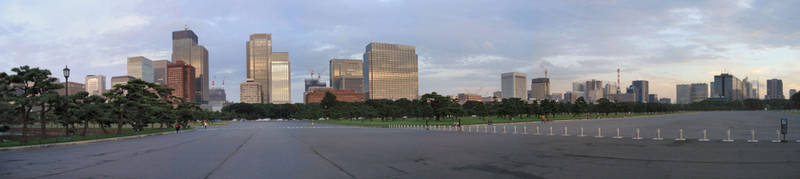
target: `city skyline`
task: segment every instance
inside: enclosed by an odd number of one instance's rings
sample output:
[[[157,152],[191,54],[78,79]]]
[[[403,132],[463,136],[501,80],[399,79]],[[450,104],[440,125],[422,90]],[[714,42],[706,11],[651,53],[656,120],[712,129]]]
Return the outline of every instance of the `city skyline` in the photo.
[[[260,32],[276,34],[276,44],[283,44],[277,51],[292,52],[291,85],[292,102],[302,101],[303,81],[310,70],[322,71],[323,81],[328,81],[328,61],[332,58],[362,59],[364,45],[372,41],[405,44],[415,46],[419,55],[419,93],[435,92],[453,95],[467,91],[485,96],[500,89],[499,74],[510,71],[526,73],[532,78],[544,76],[544,68],[548,69],[552,93],[569,92],[571,82],[597,79],[609,84],[616,80],[615,68],[622,68],[621,90],[629,86],[631,81],[640,79],[649,81],[650,93],[675,100],[675,84],[708,83],[723,70],[741,79],[747,78],[761,89],[756,96],[763,98],[766,94],[766,79],[782,79],[784,95],[791,89],[798,89],[800,72],[790,64],[800,53],[797,42],[791,34],[797,29],[788,16],[772,16],[779,13],[793,13],[790,5],[772,2],[718,2],[698,3],[658,2],[656,8],[646,2],[608,3],[591,2],[591,7],[581,7],[581,2],[544,2],[538,3],[502,2],[490,4],[470,3],[454,4],[454,9],[477,9],[474,13],[455,11],[441,5],[414,9],[421,16],[437,17],[412,21],[394,14],[432,2],[400,1],[346,3],[343,8],[361,16],[353,20],[325,7],[342,2],[305,3],[301,2],[261,2],[273,4],[271,14],[237,3],[182,4],[186,2],[166,2],[162,7],[134,1],[121,2],[108,6],[82,2],[57,2],[45,4],[20,1],[0,2],[0,23],[8,33],[0,33],[0,65],[11,67],[29,65],[57,71],[67,64],[74,70],[70,81],[84,82],[86,75],[102,75],[108,78],[127,75],[125,63],[127,57],[142,56],[152,60],[171,59],[170,32],[182,29],[187,25],[200,36],[209,53],[209,74],[227,78],[229,83],[238,84],[245,81],[244,43],[249,34]],[[225,86],[231,101],[239,100],[238,85]],[[323,15],[311,16],[290,12],[284,7],[292,7],[299,12],[316,11]],[[455,20],[445,20],[435,15],[443,11],[450,12]],[[187,5],[185,12],[168,12],[167,8]],[[640,7],[628,12],[612,11],[621,6]],[[600,25],[572,25],[589,19]],[[433,28],[411,29],[402,27],[427,26],[441,22]],[[544,10],[551,7],[565,9],[568,13]],[[386,19],[397,24],[385,24],[371,19]],[[221,11],[211,12],[201,9],[217,6]],[[167,19],[155,13],[168,13]],[[515,19],[517,14],[532,13]],[[60,14],[57,18],[44,12]],[[646,19],[660,19],[660,24]],[[604,36],[595,42],[585,41]],[[495,18],[479,18],[488,14]],[[267,20],[252,22],[250,18]],[[389,13],[374,16],[383,10]],[[55,43],[43,39],[55,39]]]

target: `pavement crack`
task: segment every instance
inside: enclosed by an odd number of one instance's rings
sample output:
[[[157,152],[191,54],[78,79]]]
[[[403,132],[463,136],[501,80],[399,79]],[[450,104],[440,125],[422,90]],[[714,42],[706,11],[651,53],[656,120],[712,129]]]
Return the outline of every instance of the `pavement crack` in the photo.
[[[312,151],[318,156],[325,160],[338,169],[352,178],[356,178],[353,174],[349,172],[334,162],[318,152],[314,147],[310,146],[309,146]]]
[[[209,178],[212,174],[222,166],[243,147],[245,144],[249,142],[256,132],[254,132],[242,143],[232,152],[219,164],[213,169],[204,177],[205,179]]]

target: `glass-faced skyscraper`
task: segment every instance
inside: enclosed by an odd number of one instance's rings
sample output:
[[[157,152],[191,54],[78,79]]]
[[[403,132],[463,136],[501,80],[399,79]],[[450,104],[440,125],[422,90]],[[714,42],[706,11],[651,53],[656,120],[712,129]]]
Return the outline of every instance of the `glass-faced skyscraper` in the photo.
[[[395,100],[405,98],[410,100],[418,98],[418,58],[414,46],[373,42],[366,46],[366,50],[363,59],[364,91],[368,99],[386,99]]]
[[[362,60],[352,59],[330,59],[330,84],[332,88],[337,89],[350,89],[354,90],[358,93],[363,93],[364,81],[363,64]]]
[[[269,102],[277,104],[287,103],[291,103],[291,86],[290,73],[289,52],[272,52],[270,58],[270,65]]]
[[[510,98],[519,98],[523,100],[527,100],[527,74],[523,73],[513,72],[510,72],[501,74],[501,89],[502,93],[501,94],[503,99]]]
[[[208,78],[209,70],[208,52],[206,48],[198,44],[198,37],[194,32],[188,29],[180,31],[175,31],[172,33],[173,45],[172,52],[173,50],[172,59],[173,63],[180,60],[194,67],[195,69],[195,93],[197,101],[204,103],[208,100],[209,80]]]
[[[102,96],[103,92],[104,94],[106,90],[105,88],[106,84],[106,80],[105,76],[99,75],[87,75],[85,79],[86,83],[85,84],[85,89],[89,94],[90,95]]]
[[[147,82],[154,82],[154,74],[153,61],[150,60],[142,56],[138,56],[134,57],[127,57],[127,72],[128,76],[132,76],[132,77],[141,79]]]

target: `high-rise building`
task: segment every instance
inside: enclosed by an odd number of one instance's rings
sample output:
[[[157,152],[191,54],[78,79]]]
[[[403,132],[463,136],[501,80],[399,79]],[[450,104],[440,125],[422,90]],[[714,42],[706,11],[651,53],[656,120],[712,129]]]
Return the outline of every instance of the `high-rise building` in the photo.
[[[661,98],[657,101],[660,103],[666,104],[670,104],[671,103],[671,99],[669,98]]]
[[[679,104],[686,104],[691,103],[691,85],[687,84],[680,84],[676,85],[676,103]]]
[[[271,34],[265,33],[257,33],[249,35],[249,39],[246,43],[247,79],[252,79],[254,83],[258,83],[262,99],[257,101],[268,103],[269,101],[270,67],[271,63],[270,58],[272,51]],[[254,85],[249,84],[250,89],[255,89]]]
[[[65,88],[61,88],[56,90],[56,91],[58,95],[65,95],[67,87],[69,90],[69,95],[73,95],[79,93],[77,92],[86,91],[86,88],[84,84],[75,82],[69,82],[68,84],[62,83],[64,82],[59,82],[59,84],[61,84],[65,86]]]
[[[595,102],[601,98],[603,98],[604,91],[602,83],[602,81],[593,79],[592,80],[586,81],[585,90],[585,95],[584,97],[587,103],[593,103]]]
[[[114,88],[115,85],[122,84],[127,84],[128,81],[135,79],[137,79],[132,76],[127,76],[128,75],[124,76],[116,76],[112,77],[110,83],[111,81],[111,88]]]
[[[573,82],[572,85],[572,92],[584,92],[586,87],[585,84],[586,83],[580,82]]]
[[[481,101],[482,99],[482,97],[481,96],[477,94],[464,93],[460,93],[457,95],[457,99],[458,103],[463,104],[464,104],[469,101]]]
[[[418,57],[413,46],[372,42],[366,46],[366,50],[363,56],[364,90],[368,99],[388,99],[395,100],[405,98],[410,100],[418,98]]]
[[[365,97],[363,93],[358,93],[354,91],[356,90],[348,89],[338,90],[326,87],[314,87],[309,89],[304,95],[304,103],[308,104],[309,103],[320,103],[326,94],[326,93],[330,93],[335,96],[337,101],[348,102],[360,102],[365,101]]]
[[[364,85],[364,81],[363,64],[362,60],[350,59],[331,59],[329,67],[330,69],[330,86],[334,89],[352,89],[359,93],[363,93]]]
[[[157,61],[153,61],[153,77],[154,83],[164,86],[167,84],[167,65],[171,64],[170,61],[166,60],[155,60]]]
[[[282,104],[287,103],[291,103],[291,75],[289,57],[289,52],[272,52],[270,58],[270,71],[269,98],[269,103]]]
[[[658,98],[657,94],[649,94],[648,97],[648,102],[651,103],[657,103],[659,102],[659,98]]]
[[[127,57],[127,72],[128,76],[132,76],[132,77],[141,79],[147,82],[154,82],[154,69],[152,61],[142,56],[138,56],[134,57]]]
[[[748,81],[748,77],[745,77],[742,81],[743,92],[744,94],[743,98],[746,99],[758,98],[758,95],[754,93],[752,83]]]
[[[252,79],[249,79],[245,82],[240,84],[240,102],[245,103],[249,103],[254,104],[259,103],[263,103],[262,91],[261,87],[262,88],[261,84]]]
[[[324,81],[323,83],[319,78],[314,78],[312,74],[312,77],[304,80],[305,88],[304,88],[306,92],[310,92],[309,89],[315,87],[327,87],[327,85]]]
[[[783,94],[783,87],[782,80],[778,79],[769,79],[771,80],[767,80],[767,93],[765,97],[765,99],[785,99],[785,97]]]
[[[709,88],[708,84],[704,83],[692,83],[690,89],[690,102],[700,102],[705,100],[709,98]]]
[[[789,94],[788,98],[790,98],[796,94],[797,93],[797,89],[791,89],[789,90]]]
[[[531,98],[538,100],[547,99],[550,94],[550,83],[549,78],[544,77],[546,78],[537,78],[530,80],[532,81],[531,86],[531,91],[532,93]]]
[[[492,93],[494,94],[493,95],[492,97],[498,98],[502,98],[502,92],[500,91],[496,91]]]
[[[635,94],[635,102],[646,103],[648,102],[649,92],[649,82],[645,80],[636,80],[632,82],[631,89],[632,89],[634,94]]]
[[[736,100],[740,100],[744,99],[745,92],[744,91],[744,87],[742,81],[736,77],[732,75],[726,73],[722,73],[722,74],[714,76],[714,85],[712,90],[715,90],[716,97],[721,98],[732,101]]]
[[[719,97],[717,93],[716,95],[715,81],[714,83],[713,81],[709,83],[710,90],[709,91],[710,94],[709,95],[710,98],[717,98]]]
[[[518,98],[526,100],[527,96],[527,88],[526,84],[527,80],[527,75],[523,73],[513,72],[510,72],[501,74],[501,85],[502,97],[503,99],[510,98]]]
[[[628,102],[635,102],[635,97],[636,97],[635,93],[620,93],[618,94],[612,94],[606,97],[608,99],[613,102],[621,103]]]
[[[106,80],[105,76],[101,75],[87,75],[85,79],[86,83],[86,91],[91,95],[102,96],[104,92],[105,94],[106,88]]]
[[[182,61],[195,69],[194,78],[195,80],[192,84],[198,85],[193,89],[195,90],[193,99],[197,102],[206,103],[208,98],[209,82],[209,64],[208,51],[204,46],[198,45],[198,36],[192,31],[187,28],[181,31],[176,31],[172,32],[172,63],[177,63],[177,61]]]
[[[620,92],[619,86],[615,84],[606,83],[605,88],[603,90],[603,96],[606,97],[609,95],[614,94],[616,94]]]
[[[173,96],[183,98],[185,102],[197,102],[196,87],[199,86],[195,83],[197,82],[195,72],[196,69],[191,65],[184,62],[185,61],[178,60],[168,65],[167,70],[167,87],[175,90],[172,93]]]

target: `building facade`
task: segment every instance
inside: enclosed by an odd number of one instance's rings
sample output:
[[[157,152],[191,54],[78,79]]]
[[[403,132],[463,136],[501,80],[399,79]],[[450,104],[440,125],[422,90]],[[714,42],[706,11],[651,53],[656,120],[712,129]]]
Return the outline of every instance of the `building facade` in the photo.
[[[70,82],[67,84],[63,83],[65,82],[60,82],[57,84],[61,84],[65,86],[65,88],[61,88],[56,90],[57,94],[62,96],[65,95],[67,87],[69,90],[69,95],[73,95],[79,93],[77,92],[86,91],[86,87],[84,84],[75,82]]]
[[[658,98],[657,94],[649,94],[648,97],[648,102],[651,103],[657,103],[659,102],[659,98]]]
[[[127,75],[132,77],[141,79],[147,82],[154,82],[154,69],[152,61],[142,56],[138,56],[134,57],[127,57]]]
[[[602,81],[593,79],[592,80],[586,81],[585,88],[584,97],[587,103],[594,103],[598,100],[602,98],[604,98],[604,92],[603,85]]]
[[[326,94],[326,93],[330,93],[336,96],[336,101],[347,102],[360,102],[365,101],[366,97],[363,93],[358,93],[354,90],[350,89],[339,90],[326,87],[317,87],[309,89],[312,91],[304,93],[304,103],[308,104],[309,103],[320,103]]]
[[[691,103],[691,85],[687,84],[680,84],[676,85],[676,103],[679,104],[686,104]]]
[[[174,89],[172,96],[183,98],[185,102],[197,102],[196,87],[199,86],[195,83],[197,82],[195,72],[196,69],[191,65],[179,60],[173,63],[168,65],[167,70],[167,87]]]
[[[240,84],[240,102],[245,103],[255,104],[259,103],[263,103],[262,91],[261,87],[262,88],[261,84],[252,79],[249,79],[245,82]]]
[[[525,100],[527,99],[527,84],[526,86],[527,79],[527,75],[523,73],[513,72],[509,72],[501,74],[501,93],[503,99],[512,98],[519,98]]]
[[[790,98],[796,94],[797,93],[797,89],[791,89],[789,90],[789,94],[788,98]]]
[[[272,51],[271,34],[265,33],[259,33],[255,34],[251,34],[248,41],[246,43],[246,47],[247,79],[252,79],[254,83],[258,83],[262,99],[258,100],[266,103],[270,101],[269,99],[270,71],[271,70],[270,65],[271,65],[270,58]],[[251,89],[252,85],[250,85]]]
[[[111,86],[111,88],[114,88],[115,85],[120,84],[127,84],[127,82],[131,80],[136,79],[135,77],[131,76],[116,76],[112,77],[110,82]]]
[[[368,99],[386,99],[395,100],[405,98],[410,100],[418,98],[418,58],[414,46],[372,42],[366,46],[362,64],[364,81],[364,91]]]
[[[193,84],[197,85],[194,93],[195,97],[192,98],[195,102],[206,103],[209,92],[209,64],[208,51],[204,46],[198,45],[198,36],[192,31],[187,28],[181,31],[176,31],[172,32],[172,63],[177,63],[177,61],[182,61],[195,69]]]
[[[692,83],[690,87],[690,102],[700,102],[705,100],[709,98],[709,88],[708,84],[704,83]]]
[[[329,63],[330,81],[330,86],[335,89],[350,89],[354,90],[358,93],[363,93],[364,87],[363,61],[354,59],[331,59]]]
[[[457,95],[457,99],[458,103],[463,104],[464,104],[469,101],[481,101],[482,99],[482,97],[481,96],[477,94],[465,93],[460,93]]]
[[[783,93],[783,87],[782,80],[778,79],[769,79],[771,80],[767,80],[767,95],[766,93],[765,99],[785,99],[785,97]]]
[[[171,64],[171,62],[167,60],[155,60],[157,61],[153,61],[153,77],[154,83],[156,83],[163,86],[167,84],[167,65]]]
[[[269,98],[269,103],[282,104],[287,103],[291,103],[291,75],[289,57],[289,52],[272,52],[270,58],[270,69]]]
[[[635,102],[646,103],[648,102],[649,92],[649,82],[645,80],[636,80],[632,82],[631,89],[632,89],[634,94],[635,94]]]
[[[742,81],[736,77],[726,73],[718,75],[714,76],[714,85],[712,89],[716,91],[714,92],[717,98],[724,98],[731,101],[738,100],[744,100],[744,87]]]
[[[547,99],[550,94],[550,82],[549,78],[537,78],[530,80],[532,81],[531,86],[531,94],[530,98],[537,100]]]
[[[323,83],[319,78],[314,78],[312,74],[311,77],[312,78],[306,79],[304,80],[305,88],[304,87],[305,92],[309,92],[309,89],[313,87],[327,87],[327,85],[324,81]]]
[[[106,80],[105,76],[101,75],[87,75],[85,79],[85,90],[91,95],[102,96],[104,92],[105,94],[106,88]]]

